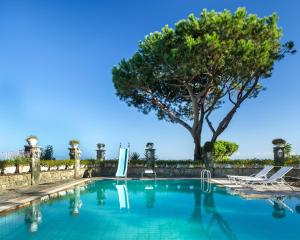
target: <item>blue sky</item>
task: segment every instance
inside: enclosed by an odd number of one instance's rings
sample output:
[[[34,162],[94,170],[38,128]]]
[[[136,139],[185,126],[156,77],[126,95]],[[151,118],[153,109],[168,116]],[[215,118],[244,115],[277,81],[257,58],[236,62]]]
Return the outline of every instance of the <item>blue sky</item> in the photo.
[[[193,157],[193,142],[188,132],[180,126],[157,120],[154,114],[145,115],[130,107],[116,97],[112,81],[111,70],[123,57],[128,58],[136,51],[138,42],[147,34],[160,29],[166,24],[172,25],[179,20],[186,17],[191,13],[198,15],[203,8],[220,11],[225,8],[233,11],[240,6],[245,6],[249,12],[264,16],[277,11],[280,18],[279,24],[284,30],[283,41],[292,40],[299,46],[300,38],[300,27],[299,1],[265,0],[231,1],[161,0],[136,1],[132,0],[65,1],[61,0],[26,1],[0,0],[0,152],[22,149],[27,135],[34,134],[39,137],[39,144],[43,146],[50,144],[54,146],[56,158],[67,158],[68,141],[73,138],[80,139],[84,157],[95,157],[96,143],[101,142],[107,144],[107,158],[117,157],[119,143],[131,143],[132,150],[143,154],[146,142],[154,142],[157,149],[157,156],[162,159],[187,159]],[[299,98],[300,86],[299,75],[300,57],[299,53],[276,64],[273,76],[264,82],[267,90],[256,99],[246,102],[239,110],[228,128],[220,138],[237,142],[240,146],[239,153],[235,156],[240,158],[253,157],[263,158],[272,156],[271,140],[276,137],[282,137],[292,144],[295,153],[300,153],[300,119]],[[205,137],[211,136],[209,130],[205,129]]]

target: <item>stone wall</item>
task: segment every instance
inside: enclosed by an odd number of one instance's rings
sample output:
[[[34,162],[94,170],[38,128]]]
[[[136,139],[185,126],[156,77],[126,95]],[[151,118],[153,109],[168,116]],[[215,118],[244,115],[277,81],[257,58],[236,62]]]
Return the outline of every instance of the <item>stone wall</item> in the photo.
[[[175,166],[171,167],[159,167],[155,168],[156,174],[157,172],[157,177],[200,177],[203,168],[199,167],[182,167],[178,168]],[[256,173],[262,169],[262,167],[222,167],[218,167],[213,169],[212,173],[212,177],[219,178],[223,178],[229,175],[235,175],[248,176]],[[114,177],[116,172],[117,166],[114,164],[106,166],[102,166],[97,172],[93,171],[92,176]],[[141,177],[142,172],[146,169],[145,167],[129,166],[128,169],[128,177],[136,178]],[[291,181],[300,181],[300,169],[294,169],[287,174],[287,179]]]
[[[174,178],[179,177],[187,178],[192,177],[200,177],[203,168],[199,167],[181,167],[172,166],[168,167],[159,167],[155,168],[158,177],[166,178],[170,177]],[[28,186],[31,185],[31,173],[24,173],[22,174],[14,174],[0,175],[0,191],[3,190],[12,188]],[[91,176],[98,177],[114,177],[116,172],[117,166],[116,164],[109,164],[100,166],[98,165],[92,166],[85,168],[80,169],[80,177],[87,177]],[[214,168],[212,172],[212,177],[219,178],[223,178],[229,175],[243,175],[248,176],[259,171],[261,167],[221,167],[219,168]],[[41,172],[40,184],[62,181],[74,178],[74,169],[68,170],[56,170],[44,172]],[[128,177],[137,178],[141,177],[141,174],[146,168],[142,166],[128,166]],[[300,183],[300,169],[294,169],[286,176],[288,181],[296,182]]]
[[[22,187],[31,185],[31,174],[29,173],[25,173],[23,174],[18,174],[4,175],[0,175],[0,191],[7,189],[18,187]]]
[[[0,191],[1,191],[18,187],[23,187],[30,186],[31,184],[31,174],[29,173],[24,173],[22,174],[14,174],[0,175]],[[43,172],[41,172],[40,178],[40,184],[51,183],[75,178],[74,177],[74,170],[72,169],[70,170],[58,170]],[[87,170],[88,169],[80,169],[80,176],[81,178],[88,175]]]
[[[55,182],[62,181],[75,178],[74,177],[74,169],[69,169],[71,170],[59,170],[53,171],[41,172],[41,175],[40,184],[46,183],[50,183]],[[83,177],[86,170],[87,169],[80,169],[79,174],[80,172],[80,178],[82,178]]]

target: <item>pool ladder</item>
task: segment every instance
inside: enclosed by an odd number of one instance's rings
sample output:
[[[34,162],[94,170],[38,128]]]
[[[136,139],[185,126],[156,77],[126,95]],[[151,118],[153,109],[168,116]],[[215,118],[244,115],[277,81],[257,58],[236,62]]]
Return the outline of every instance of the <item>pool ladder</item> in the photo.
[[[209,170],[205,169],[201,171],[201,179],[200,177],[201,185],[201,191],[209,193],[211,192],[211,172]]]

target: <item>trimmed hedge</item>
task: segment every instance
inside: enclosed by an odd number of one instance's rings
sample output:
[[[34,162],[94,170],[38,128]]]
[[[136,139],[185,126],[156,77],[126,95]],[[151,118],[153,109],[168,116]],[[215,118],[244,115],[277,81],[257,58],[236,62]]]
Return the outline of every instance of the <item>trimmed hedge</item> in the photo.
[[[274,165],[274,160],[268,159],[237,159],[233,160],[227,159],[229,160],[223,160],[215,162],[213,163],[216,165],[223,165],[242,166],[257,166],[270,165]],[[155,163],[158,167],[174,166],[178,165],[183,166],[190,166],[199,167],[204,166],[203,162],[199,161],[187,160],[156,160]],[[286,160],[285,163],[287,165],[296,164],[300,164],[300,156],[295,156],[297,157],[292,157]],[[129,162],[129,165],[132,166],[141,165],[146,166],[146,161],[144,160],[134,160]],[[104,164],[117,164],[119,160],[112,159],[114,160],[108,160],[104,161]]]
[[[222,160],[214,163],[216,166],[220,165],[243,166],[257,166],[270,165],[274,165],[274,161],[270,159],[237,159],[235,160]],[[155,165],[159,167],[174,167],[178,166],[185,167],[202,167],[205,165],[201,161],[185,160],[156,160]],[[68,160],[41,160],[40,165],[48,168],[53,167],[66,166],[66,168],[71,166],[75,164],[75,160],[66,159]],[[4,168],[9,166],[26,165],[30,165],[30,159],[26,158],[17,158],[12,160],[6,160],[0,161],[0,169],[4,169]],[[117,165],[118,160],[114,159],[110,160],[105,160],[104,162],[100,162],[94,159],[86,159],[80,161],[81,165],[85,165],[106,164]],[[300,156],[293,156],[285,160],[285,165],[291,165],[296,164],[300,165]],[[147,163],[146,160],[133,160],[129,162],[129,166],[146,166]]]
[[[12,159],[4,160],[0,161],[0,169],[2,169],[6,167],[12,166],[23,165],[29,165],[30,163],[30,159],[26,158],[15,158],[17,159]]]
[[[66,160],[41,160],[41,166],[49,167],[62,166],[71,166],[75,164],[75,160],[72,160],[68,159]],[[93,165],[97,163],[98,162],[97,160],[87,159],[85,160],[81,160],[80,163],[82,165]]]

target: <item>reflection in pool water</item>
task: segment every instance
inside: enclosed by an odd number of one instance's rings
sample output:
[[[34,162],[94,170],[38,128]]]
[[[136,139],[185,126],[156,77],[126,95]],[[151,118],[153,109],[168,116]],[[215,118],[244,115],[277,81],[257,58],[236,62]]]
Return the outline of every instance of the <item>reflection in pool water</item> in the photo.
[[[59,198],[39,203],[34,203],[30,206],[19,211],[0,217],[0,239],[41,239],[45,240],[52,239],[170,239],[267,239],[297,239],[300,232],[295,226],[300,223],[299,209],[300,203],[298,198],[288,198],[281,195],[268,200],[269,204],[264,200],[245,200],[229,194],[226,189],[215,186],[204,186],[199,180],[182,180],[134,181],[118,182],[111,180],[104,181],[96,181],[84,186],[77,186],[73,190],[61,193]]]
[[[74,195],[71,197],[69,202],[70,202],[71,215],[76,216],[80,214],[80,209],[82,206],[82,202],[80,198],[80,187],[78,186],[77,185],[74,189]]]
[[[34,232],[38,231],[38,226],[41,222],[42,220],[42,216],[39,205],[35,201],[31,206],[25,209],[25,223],[26,223],[28,227],[28,231],[30,232]]]

